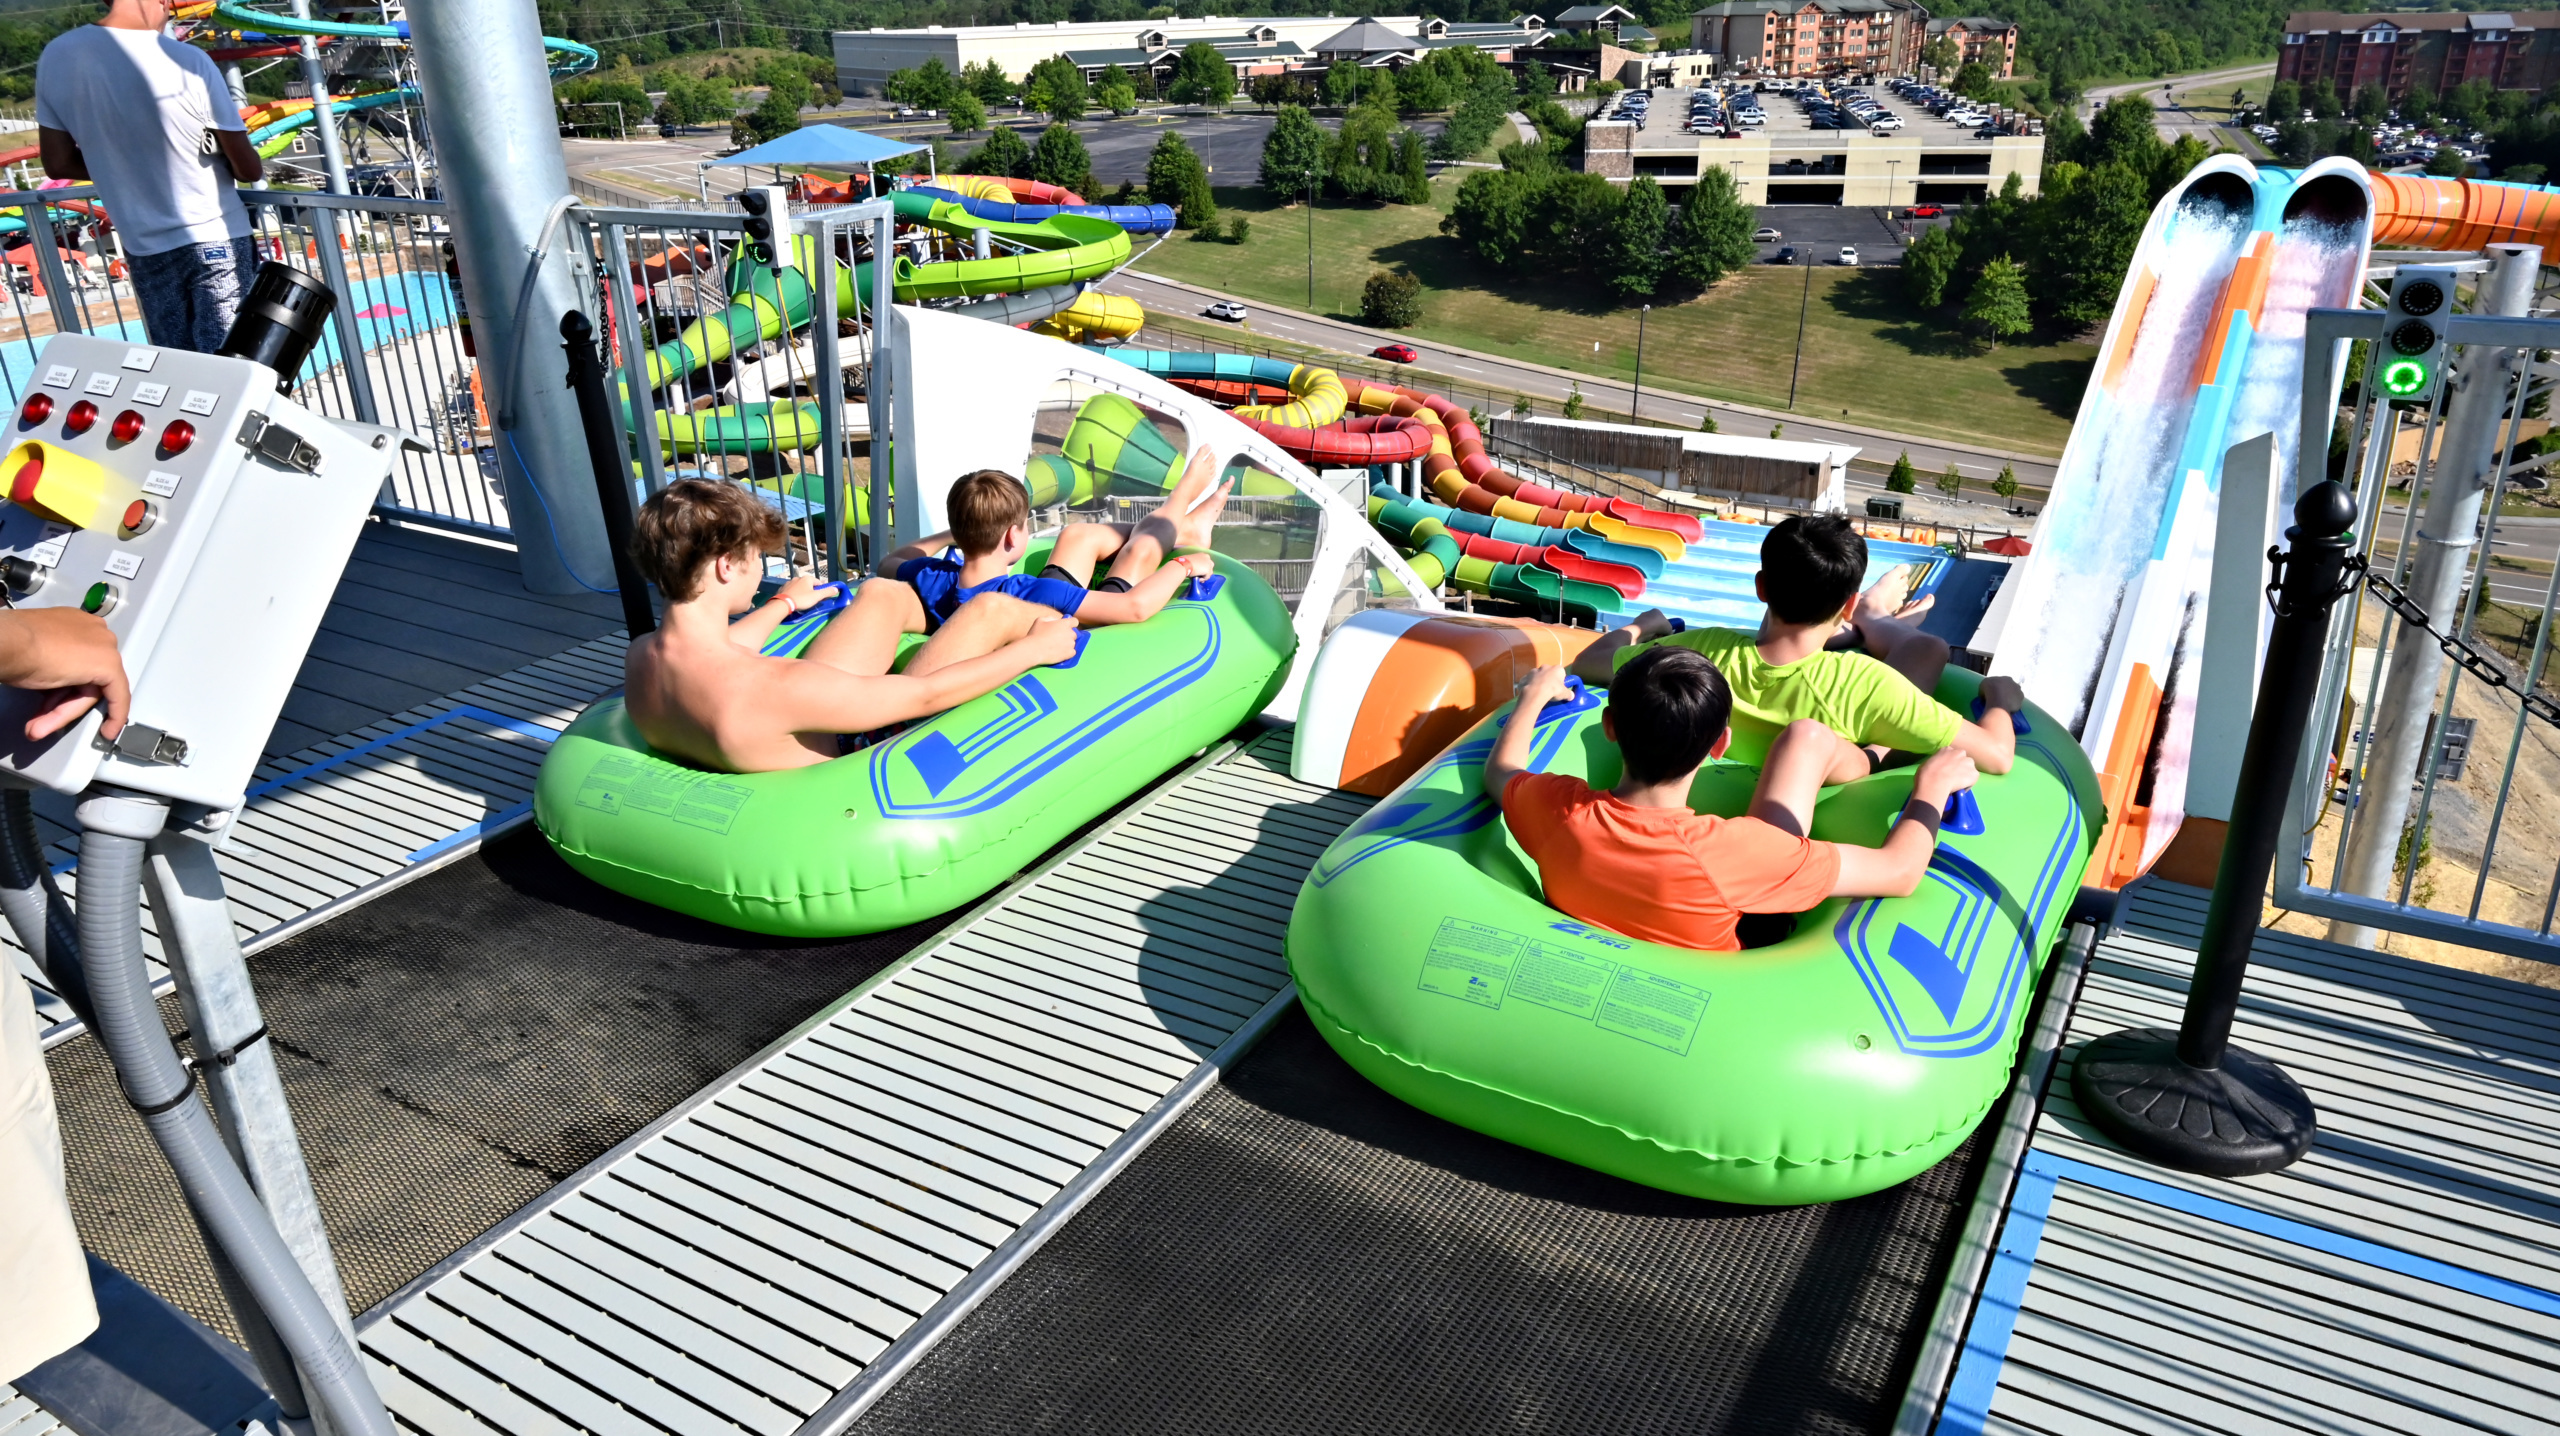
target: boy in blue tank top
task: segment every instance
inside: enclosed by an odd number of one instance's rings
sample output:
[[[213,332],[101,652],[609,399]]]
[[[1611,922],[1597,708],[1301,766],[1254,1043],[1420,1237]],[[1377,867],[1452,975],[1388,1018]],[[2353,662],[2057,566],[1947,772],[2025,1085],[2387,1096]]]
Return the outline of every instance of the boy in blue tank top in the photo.
[[[1046,565],[1038,575],[1014,572],[1030,543],[1029,493],[1021,480],[995,469],[973,472],[954,485],[945,503],[952,528],[892,551],[880,571],[912,587],[923,605],[928,633],[937,630],[962,604],[984,593],[1001,593],[1056,610],[1085,627],[1141,622],[1163,609],[1187,579],[1214,571],[1207,549],[1233,481],[1211,488],[1217,464],[1204,446],[1159,510],[1134,525],[1088,522],[1064,527]],[[1105,557],[1113,560],[1105,580],[1089,587],[1094,569]]]

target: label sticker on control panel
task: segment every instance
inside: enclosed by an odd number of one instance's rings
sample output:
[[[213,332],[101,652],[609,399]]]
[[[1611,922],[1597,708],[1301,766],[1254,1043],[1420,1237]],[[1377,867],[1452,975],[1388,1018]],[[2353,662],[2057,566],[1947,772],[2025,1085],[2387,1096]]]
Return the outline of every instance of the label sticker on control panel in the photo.
[[[48,521],[44,526],[44,538],[28,551],[29,557],[48,567],[59,566],[68,540],[74,530],[70,526]]]
[[[219,396],[209,391],[189,390],[180,405],[183,412],[199,415],[211,415],[219,404]]]
[[[147,372],[153,369],[157,356],[156,350],[148,348],[128,349],[121,362],[121,367],[126,369]]]
[[[116,373],[103,371],[91,376],[84,387],[84,391],[91,395],[111,397],[116,393],[122,377]]]
[[[137,575],[142,563],[142,556],[130,550],[114,552],[102,564],[106,572],[117,577],[132,579]]]
[[[66,389],[73,385],[77,373],[76,366],[56,364],[48,367],[42,382],[45,386]]]
[[[166,383],[153,382],[139,383],[131,396],[136,403],[148,406],[158,406],[165,401],[169,387]]]
[[[182,477],[174,472],[153,470],[147,472],[141,486],[146,494],[161,497],[175,495]]]

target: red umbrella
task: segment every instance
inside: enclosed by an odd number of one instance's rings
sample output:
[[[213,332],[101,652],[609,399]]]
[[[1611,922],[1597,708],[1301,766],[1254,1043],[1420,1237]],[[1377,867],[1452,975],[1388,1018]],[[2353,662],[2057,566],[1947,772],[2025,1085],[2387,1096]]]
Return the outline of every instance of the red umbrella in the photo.
[[[2012,557],[2025,557],[2031,552],[2031,546],[2027,540],[2011,535],[2005,535],[1985,542],[1982,546],[1985,552]]]

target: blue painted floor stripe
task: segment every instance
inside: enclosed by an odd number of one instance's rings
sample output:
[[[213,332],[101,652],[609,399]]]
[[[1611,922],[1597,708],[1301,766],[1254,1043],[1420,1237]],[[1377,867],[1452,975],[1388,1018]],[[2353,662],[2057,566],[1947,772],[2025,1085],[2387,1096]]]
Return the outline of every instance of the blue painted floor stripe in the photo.
[[[2546,1315],[2560,1316],[2560,1294],[2275,1215],[2176,1186],[2067,1157],[2031,1149],[2013,1192],[2009,1212],[1935,1429],[1937,1436],[1978,1436],[1984,1429],[2059,1183],[2067,1180],[2469,1295]]]

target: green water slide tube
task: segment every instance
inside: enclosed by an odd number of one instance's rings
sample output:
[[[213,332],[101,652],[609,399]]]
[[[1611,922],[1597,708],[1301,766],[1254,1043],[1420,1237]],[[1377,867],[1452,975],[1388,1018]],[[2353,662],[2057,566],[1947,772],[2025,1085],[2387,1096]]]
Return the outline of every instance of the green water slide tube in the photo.
[[[1508,710],[1488,719],[1329,844],[1304,881],[1287,931],[1286,955],[1309,1018],[1352,1067],[1401,1100],[1480,1132],[1647,1185],[1723,1202],[1791,1204],[1852,1198],[1908,1179],[1942,1159],[1972,1132],[2007,1086],[2039,971],[2057,941],[2104,817],[2094,771],[2062,725],[2032,707],[2013,771],[1978,781],[1971,812],[1949,822],[1917,893],[1901,900],[1832,900],[1795,917],[1794,932],[1771,946],[1731,954],[1689,951],[1629,938],[1546,905],[1537,872],[1482,789],[1483,764]],[[1621,777],[1618,752],[1602,733],[1597,694],[1551,705],[1538,724],[1531,767],[1609,788]],[[1910,796],[1912,771],[1902,768],[1824,791],[1811,826],[1815,838],[1874,845]],[[1693,810],[1733,816],[1746,807],[1758,770],[1715,760],[1690,790]],[[1981,680],[1951,668],[1935,696],[1962,712]]]

